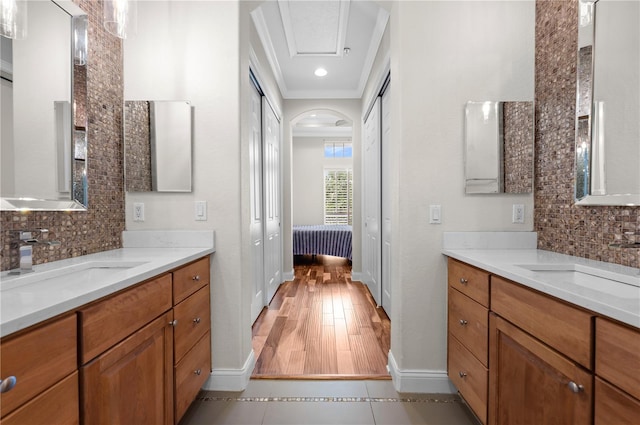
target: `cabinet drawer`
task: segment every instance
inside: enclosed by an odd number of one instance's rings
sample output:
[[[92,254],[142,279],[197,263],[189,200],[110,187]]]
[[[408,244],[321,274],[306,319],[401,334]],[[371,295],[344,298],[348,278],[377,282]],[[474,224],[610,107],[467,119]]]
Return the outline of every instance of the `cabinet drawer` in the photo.
[[[209,257],[205,257],[195,262],[185,266],[173,272],[173,298],[175,305],[204,286],[210,283],[210,278]]]
[[[484,366],[488,366],[488,310],[480,304],[476,302],[454,289],[449,288],[448,328],[449,332],[457,338]]]
[[[448,282],[449,286],[458,290],[479,303],[488,308],[489,306],[489,273],[453,259],[449,258],[448,263]]]
[[[187,410],[210,375],[211,365],[211,353],[210,334],[208,331],[175,367],[175,417],[177,422]]]
[[[558,351],[590,370],[592,369],[592,315],[585,311],[496,276],[491,276],[491,295],[492,311],[519,327]]]
[[[0,404],[3,416],[34,397],[70,374],[77,369],[77,323],[75,315],[71,315],[26,332],[15,337],[10,337],[0,343],[0,369],[2,373],[2,380],[13,375],[17,380],[15,387],[7,392],[0,394]]]
[[[600,376],[640,400],[640,331],[614,323],[606,319],[596,318],[595,369],[596,375]]]
[[[210,328],[210,308],[209,285],[207,285],[174,307],[174,317],[177,321],[174,331],[174,359],[177,364],[182,358],[191,348]]]
[[[606,425],[610,424],[625,425],[637,424],[640,417],[640,401],[633,398],[607,383],[596,377],[595,382],[595,398],[594,421],[594,425]]]
[[[449,343],[448,352],[448,373],[449,377],[471,408],[482,422],[486,424],[487,414],[488,372],[488,370],[455,338],[450,335],[448,339]]]
[[[47,390],[9,415],[2,419],[2,425],[48,425],[52,424],[55,418],[55,424],[62,425],[66,425],[79,424],[79,413],[78,372],[76,371],[71,375]]]
[[[81,355],[82,364],[86,363],[168,310],[172,308],[171,289],[171,275],[167,274],[124,291],[79,311]]]

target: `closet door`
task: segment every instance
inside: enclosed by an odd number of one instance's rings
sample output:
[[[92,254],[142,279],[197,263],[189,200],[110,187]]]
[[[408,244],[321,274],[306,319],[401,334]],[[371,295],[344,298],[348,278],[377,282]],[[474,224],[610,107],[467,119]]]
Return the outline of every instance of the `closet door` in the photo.
[[[252,86],[251,97],[251,128],[250,151],[250,200],[251,214],[250,233],[251,237],[252,289],[251,316],[252,322],[256,320],[265,304],[264,287],[264,245],[263,241],[264,229],[263,225],[262,178],[262,116],[261,107],[262,97],[256,88]]]
[[[391,316],[391,257],[392,253],[391,234],[391,199],[390,178],[391,152],[390,148],[391,140],[391,122],[390,87],[388,84],[382,94],[381,119],[381,127],[382,131],[381,142],[381,196],[382,230],[381,234],[382,240],[382,251],[381,255],[382,261],[381,271],[382,301],[381,299],[382,306],[389,317]]]
[[[364,123],[363,164],[363,207],[364,223],[362,248],[363,252],[363,268],[364,280],[377,304],[381,306],[381,289],[380,285],[381,265],[381,232],[380,225],[381,207],[380,203],[381,187],[380,161],[381,131],[380,120],[381,102],[379,96]]]
[[[281,266],[282,262],[281,219],[281,213],[280,192],[281,188],[280,179],[280,124],[274,112],[264,96],[262,102],[263,117],[264,157],[264,187],[265,207],[264,211],[265,221],[265,246],[264,257],[266,304],[270,302],[282,280]]]

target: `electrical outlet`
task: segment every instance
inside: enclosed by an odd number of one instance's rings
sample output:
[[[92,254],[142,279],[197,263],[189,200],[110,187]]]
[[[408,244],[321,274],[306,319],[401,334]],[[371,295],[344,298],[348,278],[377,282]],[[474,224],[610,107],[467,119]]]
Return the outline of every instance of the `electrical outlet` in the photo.
[[[525,220],[525,206],[522,204],[513,204],[512,217],[512,222],[515,223],[520,224],[524,224]]]
[[[141,222],[145,220],[144,203],[134,203],[133,208],[133,221],[136,221]]]

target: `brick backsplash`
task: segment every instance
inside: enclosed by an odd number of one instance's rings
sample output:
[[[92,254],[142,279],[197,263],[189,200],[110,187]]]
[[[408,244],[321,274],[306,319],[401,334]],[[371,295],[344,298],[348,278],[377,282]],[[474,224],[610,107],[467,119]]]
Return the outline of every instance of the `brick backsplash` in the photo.
[[[587,258],[640,268],[640,249],[609,248],[608,243],[625,239],[625,232],[640,233],[640,207],[576,206],[574,202],[574,176],[577,48],[578,21],[577,0],[536,0],[535,117],[536,148],[535,153],[534,230],[538,232],[538,248]]]
[[[10,247],[10,230],[45,228],[49,229],[48,239],[60,241],[60,245],[54,246],[34,245],[34,264],[43,263],[121,247],[121,233],[125,226],[123,178],[122,127],[123,84],[122,49],[121,41],[105,32],[102,26],[102,2],[93,0],[74,0],[89,16],[89,46],[87,78],[88,82],[88,147],[87,158],[89,166],[88,178],[89,208],[87,212],[15,212],[1,211],[1,269],[5,270],[17,267],[17,249]]]

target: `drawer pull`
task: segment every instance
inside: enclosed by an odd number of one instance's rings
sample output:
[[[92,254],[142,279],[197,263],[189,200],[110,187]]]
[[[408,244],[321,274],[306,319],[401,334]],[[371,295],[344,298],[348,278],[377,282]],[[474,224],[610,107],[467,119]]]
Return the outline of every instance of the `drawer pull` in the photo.
[[[197,324],[201,323],[201,318],[197,317],[198,318],[194,318],[193,321],[196,325]]]
[[[464,278],[460,278],[460,283],[464,285],[466,285],[468,283],[468,279]]]
[[[9,376],[8,378],[1,380],[0,381],[0,393],[4,393],[9,391],[14,388],[17,382],[17,380],[15,376]]]
[[[575,382],[572,381],[568,383],[568,385],[569,389],[574,393],[578,393],[584,391],[584,387],[581,385],[575,383]]]
[[[169,325],[174,327],[177,326],[178,322],[178,320],[176,319],[172,320],[169,323]]]
[[[460,371],[459,374],[460,378],[464,378],[463,379],[467,377],[467,373],[466,372]]]
[[[468,323],[468,321],[463,319],[460,319],[459,322],[461,326],[467,325]]]
[[[192,277],[192,280],[195,281],[200,281],[200,276],[198,275],[196,275]]]
[[[198,369],[194,371],[194,374],[199,376],[200,374],[201,376],[201,369]]]

